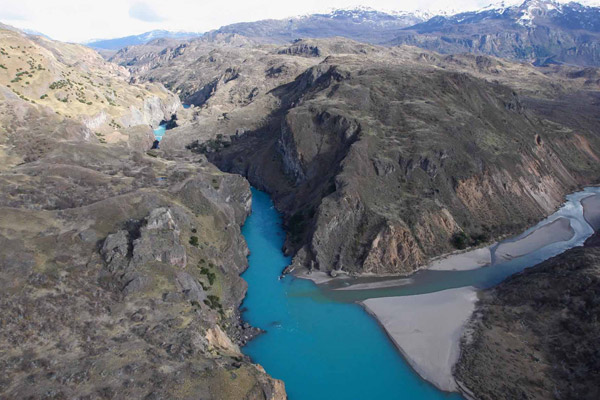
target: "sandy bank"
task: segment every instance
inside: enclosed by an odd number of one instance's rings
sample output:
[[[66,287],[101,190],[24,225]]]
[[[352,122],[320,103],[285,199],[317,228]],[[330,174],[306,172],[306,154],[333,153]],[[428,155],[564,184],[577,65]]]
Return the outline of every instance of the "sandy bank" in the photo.
[[[525,255],[553,243],[569,240],[574,236],[575,232],[571,226],[569,219],[562,217],[550,223],[543,226],[524,237],[518,240],[501,243],[496,249],[495,255],[498,262],[508,260]]]
[[[585,198],[581,201],[583,208],[583,214],[585,219],[588,223],[595,231],[600,229],[600,195],[596,194]]]
[[[562,217],[544,225],[520,239],[506,241],[499,244],[495,250],[495,258],[492,263],[492,249],[494,245],[476,249],[461,253],[452,254],[435,259],[428,264],[425,269],[441,271],[463,271],[472,270],[511,260],[515,258],[523,256],[540,249],[550,244],[569,240],[576,234],[568,218]],[[405,285],[410,283],[409,279],[390,276],[388,280],[383,280],[375,282],[359,282],[346,287],[336,288],[336,290],[361,290],[392,287]],[[582,200],[586,220],[596,229],[600,229],[600,195],[593,195]],[[342,272],[335,278],[324,272],[302,270],[293,274],[297,277],[311,280],[319,285],[327,283],[335,279],[349,279],[348,275]]]
[[[489,247],[485,247],[458,254],[453,254],[443,258],[432,261],[427,268],[433,270],[458,270],[462,271],[476,269],[491,264],[491,252]]]
[[[333,277],[327,273],[319,271],[314,271],[310,272],[305,269],[294,273],[293,275],[298,278],[311,280],[318,285],[326,283],[336,278]],[[344,275],[338,277],[346,277],[345,273]]]
[[[458,389],[452,374],[452,367],[457,362],[459,355],[459,344],[464,326],[473,312],[477,296],[475,289],[471,287],[467,287],[420,295],[368,299],[362,303],[365,307],[381,324],[414,369],[425,379],[431,382],[440,389],[447,391],[454,391]]]
[[[409,278],[402,278],[400,279],[396,279],[384,280],[372,282],[366,282],[362,283],[352,284],[348,286],[334,289],[335,290],[365,290],[383,288],[402,286],[410,284],[414,281]]]

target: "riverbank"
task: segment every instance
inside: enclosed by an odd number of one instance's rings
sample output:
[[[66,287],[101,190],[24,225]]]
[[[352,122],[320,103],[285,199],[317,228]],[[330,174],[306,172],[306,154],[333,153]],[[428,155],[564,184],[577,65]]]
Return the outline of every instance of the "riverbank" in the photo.
[[[280,217],[267,194],[253,189],[252,211],[242,230],[250,252],[249,267],[242,276],[248,282],[248,289],[241,309],[244,321],[263,330],[263,334],[249,342],[241,350],[274,377],[283,381],[290,400],[371,399],[463,400],[459,394],[443,393],[421,378],[402,356],[374,319],[359,304],[334,301],[324,296],[323,290],[309,280],[295,278],[289,275],[280,278],[281,272],[291,261],[281,250],[285,236]]]
[[[412,367],[425,379],[443,391],[457,391],[457,386],[452,373],[452,368],[458,360],[460,352],[460,340],[465,325],[473,312],[478,295],[473,287],[467,287],[420,295],[377,298],[367,300],[362,303],[368,312],[376,318]]]
[[[581,201],[583,208],[583,214],[585,219],[595,231],[600,229],[600,195],[596,194],[597,195],[592,195],[585,198]]]
[[[559,217],[541,223],[537,226],[514,237],[488,246],[459,253],[454,253],[433,259],[424,267],[419,270],[442,271],[470,271],[491,266],[531,254],[549,245],[568,241],[574,237],[575,231],[571,225],[569,218]],[[314,271],[300,270],[293,273],[297,278],[312,280],[317,285],[331,284],[336,281],[344,282],[345,286],[341,287],[334,287],[335,290],[361,290],[385,288],[410,284],[410,278],[401,278],[396,275],[385,277],[366,274],[356,277],[341,273],[335,277],[321,271]],[[600,222],[600,195],[593,195],[581,201],[587,219]],[[372,281],[367,281],[376,278],[383,278]]]
[[[540,227],[532,232],[514,240],[505,241],[499,244],[494,253],[495,258],[494,262],[508,261],[514,258],[524,256],[551,244],[570,240],[574,236],[575,232],[571,226],[569,219],[562,217]]]
[[[458,387],[452,375],[452,370],[460,353],[460,341],[467,323],[473,314],[477,298],[477,290],[494,286],[508,277],[581,243],[594,232],[590,225],[596,218],[600,218],[600,196],[596,187],[588,189],[568,195],[567,200],[559,210],[538,224],[518,235],[487,247],[456,254],[431,262],[428,269],[423,269],[409,278],[365,276],[357,277],[345,276],[334,278],[320,271],[301,274],[302,278],[315,279],[325,293],[338,301],[358,302],[378,321],[400,352],[419,375],[444,391],[459,391]]]

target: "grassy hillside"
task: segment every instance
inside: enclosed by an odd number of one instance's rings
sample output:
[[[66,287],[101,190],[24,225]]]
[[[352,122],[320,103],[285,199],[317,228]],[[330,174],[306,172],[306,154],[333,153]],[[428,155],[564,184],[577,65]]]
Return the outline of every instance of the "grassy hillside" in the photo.
[[[56,42],[37,36],[30,36],[12,30],[0,29],[0,85],[7,88],[16,96],[33,104],[48,107],[58,114],[82,122],[90,129],[102,133],[137,125],[157,125],[163,119],[169,119],[179,104],[178,100],[160,85],[154,84],[135,85],[131,83],[128,71],[105,61],[95,51],[80,45]]]

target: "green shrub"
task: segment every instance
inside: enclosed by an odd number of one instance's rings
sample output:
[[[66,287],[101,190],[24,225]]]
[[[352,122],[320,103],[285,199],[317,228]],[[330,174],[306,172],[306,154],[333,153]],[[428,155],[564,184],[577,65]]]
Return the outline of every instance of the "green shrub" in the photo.
[[[219,297],[215,295],[208,295],[206,300],[204,302],[212,309],[217,309],[221,311],[222,311],[222,305],[221,305]]]
[[[214,283],[216,279],[216,274],[212,272],[209,272],[207,275],[208,281],[209,279],[209,284],[212,286]]]
[[[452,236],[451,241],[453,246],[458,249],[464,249],[468,246],[469,242],[470,242],[469,237],[466,233],[462,232],[457,232]]]
[[[60,81],[56,81],[50,84],[49,88],[53,90],[63,88],[67,86],[72,86],[71,82],[68,80],[58,80]]]
[[[477,246],[481,244],[489,241],[489,235],[486,233],[481,233],[470,235],[464,232],[459,232],[452,235],[451,242],[454,247],[458,249],[464,249],[469,246]]]
[[[198,247],[199,245],[199,238],[196,236],[191,236],[189,243],[193,246]]]

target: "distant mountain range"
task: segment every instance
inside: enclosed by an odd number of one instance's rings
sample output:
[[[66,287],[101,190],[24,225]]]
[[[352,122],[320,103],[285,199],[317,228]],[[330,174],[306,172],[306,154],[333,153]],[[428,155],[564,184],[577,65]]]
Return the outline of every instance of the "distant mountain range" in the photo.
[[[227,34],[239,34],[264,43],[285,43],[300,38],[322,38],[339,36],[370,43],[382,43],[394,39],[399,33],[401,29],[426,21],[434,15],[426,13],[392,12],[384,12],[365,7],[360,7],[352,9],[342,9],[334,10],[329,13],[313,14],[278,20],[265,20],[228,25],[207,33],[208,35]]]
[[[163,30],[155,30],[138,35],[135,35],[111,39],[94,39],[83,44],[96,49],[109,50],[117,50],[129,46],[145,44],[155,39],[169,38],[176,39],[189,39],[202,36],[202,33],[186,32],[174,32]]]
[[[436,16],[426,21],[404,29],[400,35],[387,44],[409,44],[447,54],[469,52],[533,62],[537,64],[561,63],[600,66],[600,8],[596,6],[587,6],[573,2],[565,4],[547,0],[527,0],[521,4],[507,6],[502,3],[490,6],[478,11],[461,13],[450,16]]]
[[[288,43],[300,38],[322,38],[340,36],[367,43],[390,45],[408,44],[446,54],[465,53],[484,54],[530,62],[539,65],[554,63],[566,63],[589,66],[600,66],[600,7],[584,5],[580,3],[561,3],[550,0],[527,0],[523,2],[504,2],[492,5],[479,10],[449,15],[435,14],[423,12],[384,12],[364,7],[336,10],[329,13],[313,14],[285,19],[238,23],[222,27],[204,34],[207,39],[225,34],[235,34],[244,36],[261,43]],[[159,38],[185,39],[196,38],[203,34],[184,32],[153,31],[140,35],[115,39],[90,42],[86,45],[99,49],[117,50],[127,46],[146,43]]]

